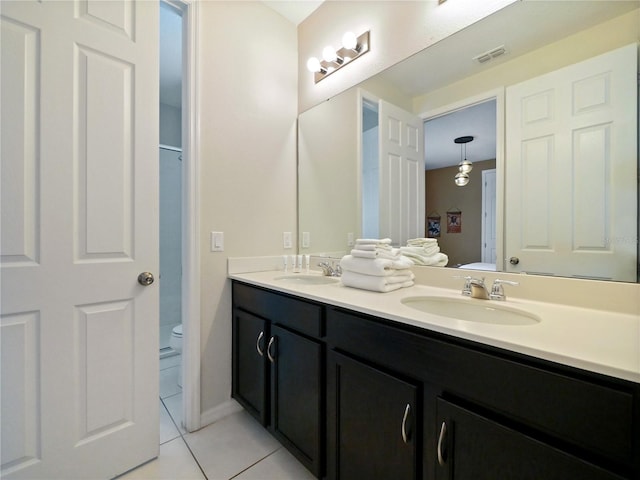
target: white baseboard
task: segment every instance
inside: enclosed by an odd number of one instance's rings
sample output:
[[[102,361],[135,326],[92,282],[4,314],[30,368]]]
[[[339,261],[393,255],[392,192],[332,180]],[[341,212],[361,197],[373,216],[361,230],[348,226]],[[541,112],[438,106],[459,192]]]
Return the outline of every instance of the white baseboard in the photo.
[[[240,411],[244,408],[233,399],[229,399],[228,401],[224,403],[212,408],[205,411],[201,413],[200,426],[202,428],[219,420],[227,416]]]

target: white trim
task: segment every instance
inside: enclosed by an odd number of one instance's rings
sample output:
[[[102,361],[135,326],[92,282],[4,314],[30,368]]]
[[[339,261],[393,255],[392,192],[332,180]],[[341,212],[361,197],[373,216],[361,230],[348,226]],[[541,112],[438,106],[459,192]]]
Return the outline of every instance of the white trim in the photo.
[[[365,103],[375,104],[378,110],[381,98],[361,88],[357,88],[357,112],[356,117],[357,132],[356,165],[357,171],[356,180],[357,202],[357,217],[359,220],[359,230],[356,234],[356,238],[361,237],[364,230],[363,197],[363,109]]]
[[[487,177],[491,173],[495,177],[497,173],[495,168],[491,169],[481,171],[482,177],[482,208],[481,231],[481,262],[486,263],[495,263],[493,258],[487,255],[487,220],[491,214],[493,222],[495,222],[495,218],[496,212],[494,211],[489,212],[486,208],[487,194],[489,193],[487,187]],[[492,195],[496,197],[496,182],[494,178]]]
[[[495,99],[496,103],[496,271],[504,271],[504,224],[505,220],[504,213],[505,169],[505,87],[500,87],[429,111],[418,114],[424,121],[429,120],[467,107]]]
[[[200,20],[199,12],[199,2],[190,0],[184,0],[183,29],[183,43],[185,51],[183,69],[183,119],[183,147],[186,147],[187,159],[184,178],[187,195],[185,204],[186,222],[184,226],[184,264],[187,268],[182,281],[188,295],[183,300],[183,318],[188,319],[187,328],[183,330],[183,341],[186,348],[183,348],[183,411],[184,427],[191,432],[199,429],[201,425],[201,361],[200,341],[201,315],[200,253],[200,81],[198,68]]]
[[[233,399],[229,399],[229,400],[225,402],[202,413],[201,418],[201,425],[204,426],[214,423],[225,417],[243,410],[242,406]]]

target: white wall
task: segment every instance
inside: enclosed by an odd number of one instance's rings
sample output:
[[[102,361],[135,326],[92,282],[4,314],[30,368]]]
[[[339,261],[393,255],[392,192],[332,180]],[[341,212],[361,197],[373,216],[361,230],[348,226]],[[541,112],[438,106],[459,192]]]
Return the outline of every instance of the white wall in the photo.
[[[296,26],[259,2],[216,1],[200,3],[200,67],[201,217],[201,410],[205,412],[229,400],[231,389],[231,284],[226,278],[227,258],[292,253],[296,250],[283,250],[282,231],[296,232],[296,145],[297,77]],[[210,231],[223,231],[225,236],[225,251],[212,253],[209,248]]]

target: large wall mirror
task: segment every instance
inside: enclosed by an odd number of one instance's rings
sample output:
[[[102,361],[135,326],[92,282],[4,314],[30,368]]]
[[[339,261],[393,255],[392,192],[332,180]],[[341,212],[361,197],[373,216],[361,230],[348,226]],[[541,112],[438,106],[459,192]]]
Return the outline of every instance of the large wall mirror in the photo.
[[[551,1],[517,2],[299,115],[298,137],[299,252],[340,257],[350,250],[350,241],[361,236],[390,236],[398,246],[404,245],[407,238],[433,236],[448,259],[446,266],[627,282],[638,282],[638,42],[640,38],[640,4],[627,1]],[[401,166],[389,173],[385,143],[393,134],[386,130],[389,124],[404,124],[392,114],[384,114],[388,105],[407,116],[406,124],[418,132],[413,141],[420,164],[419,171]],[[465,186],[457,186],[453,180],[465,158],[474,165]],[[469,142],[455,140],[472,136]]]

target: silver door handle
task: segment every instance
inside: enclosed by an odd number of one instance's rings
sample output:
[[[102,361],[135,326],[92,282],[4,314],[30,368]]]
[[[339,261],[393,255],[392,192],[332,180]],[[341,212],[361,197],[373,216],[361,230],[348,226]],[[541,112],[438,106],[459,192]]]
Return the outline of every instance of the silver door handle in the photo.
[[[446,433],[446,422],[443,421],[441,426],[437,447],[437,456],[438,462],[440,466],[444,466],[445,464],[445,460],[442,451],[442,444],[443,444]]]
[[[275,359],[271,353],[271,348],[275,340],[275,337],[271,337],[268,344],[267,349],[267,355],[269,360],[273,363],[275,363]]]
[[[148,286],[154,283],[154,275],[150,272],[143,272],[138,275],[138,276],[137,280],[140,285],[144,286]]]
[[[256,343],[256,349],[258,353],[260,356],[264,356],[264,354],[263,350],[261,350],[260,346],[260,342],[264,336],[264,332],[262,331],[261,331],[257,338]]]
[[[403,416],[401,428],[402,438],[405,444],[409,444],[409,438],[406,429],[406,424],[408,416],[410,412],[410,404],[407,404]]]

